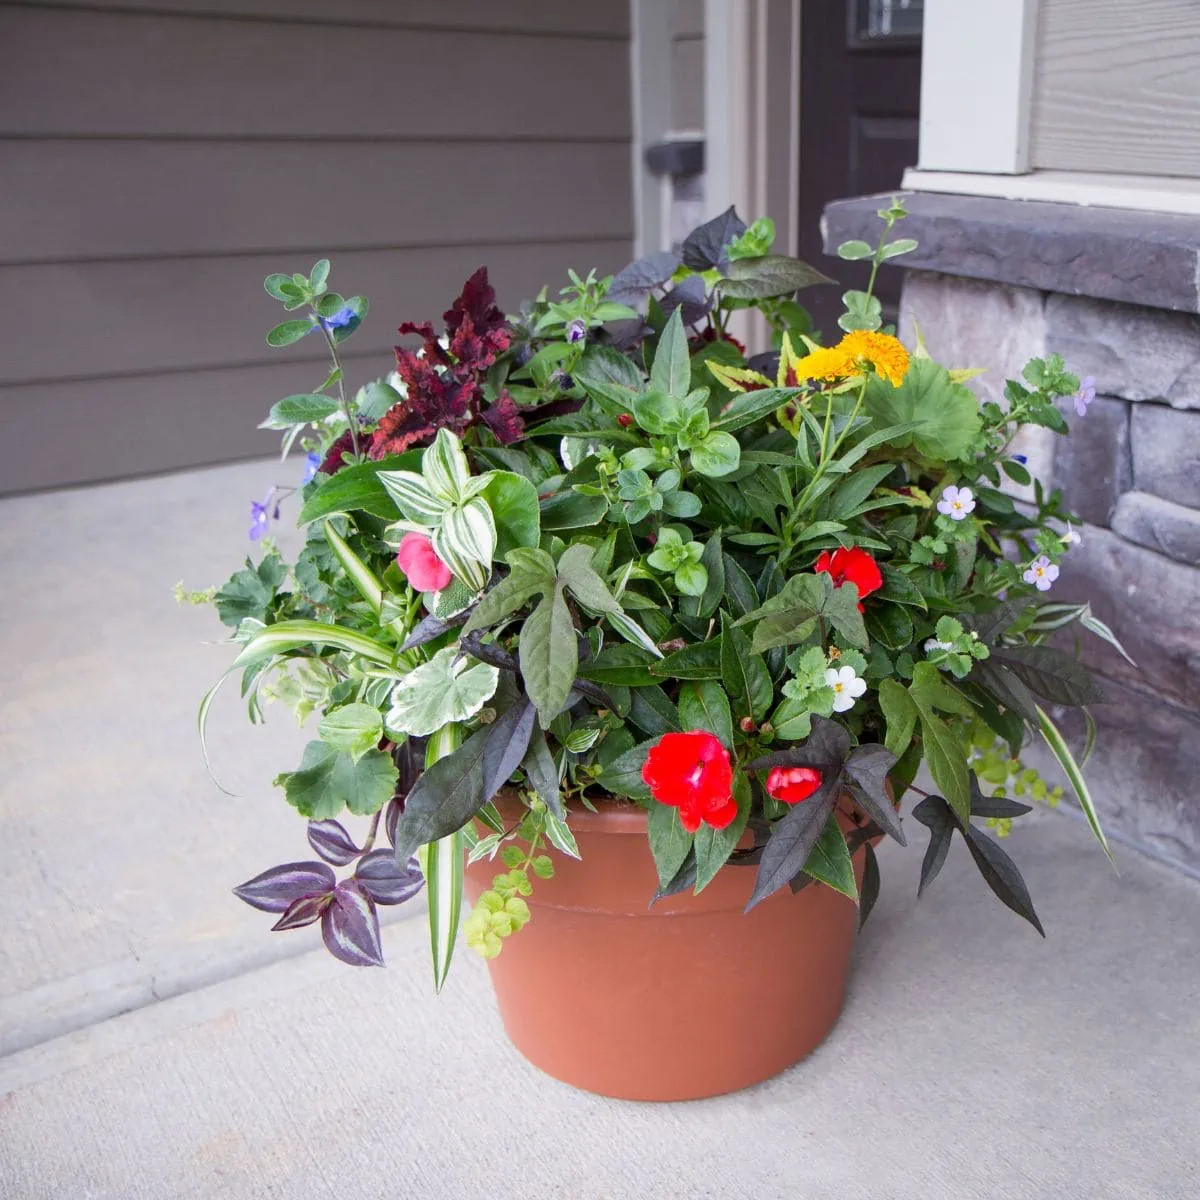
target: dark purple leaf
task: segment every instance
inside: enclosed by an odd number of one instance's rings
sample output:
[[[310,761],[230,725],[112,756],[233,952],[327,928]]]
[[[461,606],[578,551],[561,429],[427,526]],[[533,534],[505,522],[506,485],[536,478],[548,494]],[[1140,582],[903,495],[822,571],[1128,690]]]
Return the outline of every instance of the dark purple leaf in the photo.
[[[354,860],[361,852],[345,829],[337,820],[309,821],[307,832],[309,844],[322,859],[337,866],[344,866]]]
[[[389,803],[386,810],[384,821],[386,834],[391,845],[395,846],[397,827],[399,820],[402,815],[404,806],[402,798],[394,797]]]
[[[292,903],[272,928],[273,932],[303,927],[316,922],[332,902],[332,893],[326,892],[320,894],[302,897]]]
[[[336,885],[335,874],[326,864],[318,862],[299,862],[277,866],[234,888],[234,894],[253,907],[265,912],[282,913],[297,899],[331,891]]]
[[[420,891],[424,884],[424,879],[415,856],[409,859],[404,869],[398,866],[392,851],[384,849],[371,852],[362,859],[355,872],[355,880],[361,889],[376,903],[386,905],[398,905],[410,899]]]
[[[373,901],[351,881],[340,885],[333,892],[330,905],[322,915],[322,934],[326,946],[331,953],[342,961],[355,966],[383,966],[379,924]]]
[[[681,309],[682,322],[686,325],[695,325],[706,317],[710,306],[710,298],[707,292],[703,278],[697,275],[684,279],[670,292],[665,295],[660,302],[664,314],[669,318],[672,312],[677,308]]]
[[[996,896],[1008,907],[1031,923],[1042,936],[1047,936],[1034,909],[1026,886],[1014,862],[998,844],[973,826],[968,826],[964,834],[970,851],[980,872]]]
[[[947,801],[940,796],[930,795],[921,800],[912,810],[912,817],[930,830],[930,841],[922,863],[918,894],[919,897],[928,885],[935,879],[944,864],[952,839],[954,829],[958,826],[958,821]]]
[[[727,248],[730,243],[746,231],[746,226],[732,206],[723,213],[693,230],[683,242],[682,253],[684,263],[695,271],[704,271],[713,267],[722,266],[728,261]]]
[[[485,801],[492,799],[508,781],[519,766],[528,748],[536,716],[536,707],[523,695],[493,723],[483,751],[483,793]]]
[[[865,860],[859,900],[859,927],[861,931],[877,900],[880,889],[880,875],[878,862],[872,845],[868,840],[865,844]]]
[[[628,265],[613,278],[606,299],[640,309],[646,298],[653,289],[667,283],[680,264],[679,258],[670,252],[660,251],[648,255]]]
[[[445,622],[432,615],[428,615],[417,624],[410,635],[400,648],[401,652],[415,648],[435,639],[457,625],[464,623],[468,616],[469,612],[464,612],[457,617]]]
[[[792,880],[801,872],[833,809],[841,787],[840,772],[827,774],[822,787],[804,802],[794,805],[785,816],[773,824],[771,836],[762,854],[751,899],[746,907],[748,911],[778,889]]]

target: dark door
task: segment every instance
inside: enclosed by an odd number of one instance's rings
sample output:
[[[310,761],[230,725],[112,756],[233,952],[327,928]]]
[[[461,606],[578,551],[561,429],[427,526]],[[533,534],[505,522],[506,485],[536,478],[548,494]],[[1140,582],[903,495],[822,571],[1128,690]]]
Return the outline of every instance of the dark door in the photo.
[[[824,206],[834,199],[899,189],[905,168],[917,164],[922,0],[820,0],[801,4],[799,196],[799,256],[838,279],[843,286],[813,288],[801,295],[826,343],[836,340],[842,290],[865,287],[869,272],[868,265],[824,258],[819,223]],[[894,321],[898,311],[901,271],[886,267],[881,270],[876,290],[884,306],[885,321]]]

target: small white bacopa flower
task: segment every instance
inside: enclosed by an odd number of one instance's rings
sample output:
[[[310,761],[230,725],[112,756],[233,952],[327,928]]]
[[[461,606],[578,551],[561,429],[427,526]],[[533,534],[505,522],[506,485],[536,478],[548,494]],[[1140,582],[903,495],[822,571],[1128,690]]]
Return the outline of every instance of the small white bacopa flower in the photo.
[[[825,673],[825,682],[834,691],[833,712],[844,712],[850,710],[854,705],[856,699],[866,692],[866,681],[857,676],[853,667],[845,666],[840,668],[828,668]]]
[[[1036,558],[1024,572],[1022,577],[1026,583],[1032,584],[1040,591],[1048,591],[1059,575],[1059,570],[1058,566],[1050,562],[1047,556],[1043,555]]]

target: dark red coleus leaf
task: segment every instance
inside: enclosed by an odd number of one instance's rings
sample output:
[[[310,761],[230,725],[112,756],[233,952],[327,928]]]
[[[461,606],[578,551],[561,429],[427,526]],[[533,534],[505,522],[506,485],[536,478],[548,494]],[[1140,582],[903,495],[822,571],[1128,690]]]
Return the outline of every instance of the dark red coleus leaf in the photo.
[[[482,414],[482,419],[488,426],[502,445],[510,445],[524,437],[525,425],[517,406],[508,392],[504,389],[498,397]]]
[[[331,445],[318,469],[322,473],[332,475],[346,465],[343,456],[353,452],[353,440],[350,431],[346,430]]]
[[[416,857],[410,858],[402,869],[398,864],[391,849],[378,849],[363,857],[356,870],[354,879],[359,888],[378,904],[389,905],[398,905],[415,896],[425,884]]]
[[[374,901],[353,881],[348,881],[336,887],[332,894],[331,902],[322,915],[322,934],[326,947],[334,956],[351,965],[360,966],[383,966],[383,961],[379,923]]]
[[[320,862],[299,862],[277,866],[234,888],[234,894],[253,907],[266,912],[283,913],[295,900],[330,891],[335,887],[336,879],[330,867]]]

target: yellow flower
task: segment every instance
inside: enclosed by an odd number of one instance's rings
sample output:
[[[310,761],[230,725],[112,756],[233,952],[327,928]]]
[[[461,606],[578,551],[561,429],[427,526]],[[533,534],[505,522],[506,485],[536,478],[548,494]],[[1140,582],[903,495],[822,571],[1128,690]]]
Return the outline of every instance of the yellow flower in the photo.
[[[902,381],[908,368],[909,358],[907,350],[897,338],[887,334],[864,331],[854,331],[847,334],[839,344],[838,349],[842,351],[858,366],[868,362],[878,374],[898,387]]]
[[[908,367],[909,355],[902,343],[892,335],[863,331],[854,331],[845,335],[835,347],[815,349],[795,364],[794,377],[796,381],[807,379],[832,381],[860,374],[868,367],[874,368],[876,373],[898,386],[902,380]]]

